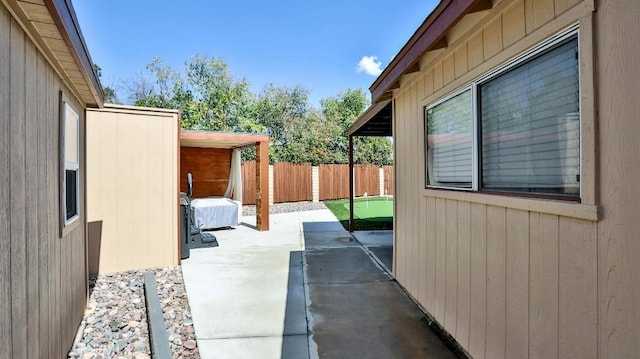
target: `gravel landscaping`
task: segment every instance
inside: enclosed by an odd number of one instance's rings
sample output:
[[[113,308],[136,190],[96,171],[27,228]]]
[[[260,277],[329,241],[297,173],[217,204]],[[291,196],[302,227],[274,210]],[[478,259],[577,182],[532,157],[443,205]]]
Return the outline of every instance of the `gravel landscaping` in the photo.
[[[295,212],[316,210],[327,209],[324,202],[311,202],[306,201],[302,202],[276,203],[270,206],[270,212],[271,214]],[[255,205],[243,205],[242,208],[243,212],[243,216],[250,216],[255,215]]]
[[[69,358],[97,359],[102,358],[128,358],[145,359],[151,357],[144,291],[144,271],[130,271],[89,278],[90,294],[89,303],[81,323],[82,337],[69,353]],[[162,306],[173,358],[199,358],[192,318],[180,267],[166,267],[168,268],[152,269],[156,277],[159,298]]]

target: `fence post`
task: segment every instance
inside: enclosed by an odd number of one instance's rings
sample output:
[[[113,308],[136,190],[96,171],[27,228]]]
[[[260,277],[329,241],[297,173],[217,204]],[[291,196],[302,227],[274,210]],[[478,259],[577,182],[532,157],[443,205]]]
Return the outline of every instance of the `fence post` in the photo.
[[[379,187],[379,196],[385,196],[386,194],[385,192],[384,169],[381,165],[380,167],[378,167]]]
[[[319,167],[317,166],[312,166],[312,172],[311,170],[312,180],[312,201],[315,202],[319,202]]]
[[[268,177],[269,181],[269,204],[271,207],[274,203],[274,170],[273,165],[269,165]]]

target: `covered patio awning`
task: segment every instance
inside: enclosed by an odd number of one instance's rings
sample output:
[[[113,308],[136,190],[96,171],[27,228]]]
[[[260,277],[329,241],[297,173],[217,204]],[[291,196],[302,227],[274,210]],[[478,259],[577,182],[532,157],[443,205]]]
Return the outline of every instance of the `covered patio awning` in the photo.
[[[269,184],[268,179],[269,157],[269,136],[265,134],[231,133],[221,132],[194,131],[180,130],[180,147],[212,148],[234,150],[254,146],[256,147],[256,229],[260,231],[265,231],[269,230]]]
[[[392,136],[392,104],[390,99],[376,103],[369,107],[347,130],[347,136]]]
[[[353,148],[353,136],[366,136],[389,137],[393,136],[393,104],[391,99],[386,99],[372,105],[347,129],[347,133],[349,141],[349,179],[350,183],[349,188],[350,192],[349,199],[349,231],[353,233],[354,215],[353,211],[354,205],[354,171]]]

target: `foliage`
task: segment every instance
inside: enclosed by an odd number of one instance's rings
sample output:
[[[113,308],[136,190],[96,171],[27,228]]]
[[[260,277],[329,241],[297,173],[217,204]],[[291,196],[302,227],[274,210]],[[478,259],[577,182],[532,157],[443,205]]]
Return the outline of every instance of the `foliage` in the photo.
[[[313,163],[348,163],[348,139],[345,131],[364,111],[370,103],[363,89],[347,90],[329,98],[322,99],[318,110],[310,105],[308,90],[299,86],[293,87],[267,85],[259,94],[253,94],[246,79],[237,80],[232,77],[227,65],[222,59],[196,56],[186,63],[183,71],[179,72],[164,64],[157,57],[146,67],[153,80],[141,76],[129,85],[130,98],[135,105],[142,106],[180,109],[182,113],[182,128],[186,129],[231,132],[268,133],[271,137],[270,150],[270,162]],[[392,144],[388,138],[354,138],[354,159],[356,163],[392,164]],[[255,150],[244,150],[242,159],[255,159]]]

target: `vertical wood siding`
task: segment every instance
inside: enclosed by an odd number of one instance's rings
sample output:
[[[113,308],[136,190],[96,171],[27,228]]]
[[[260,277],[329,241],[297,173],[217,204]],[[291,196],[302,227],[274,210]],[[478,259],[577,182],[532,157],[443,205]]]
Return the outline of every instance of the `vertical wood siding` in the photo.
[[[192,173],[193,179],[193,198],[216,197],[220,197],[224,195],[228,186],[231,167],[231,162],[232,150],[228,149],[185,147],[180,147],[180,191],[187,193],[187,188],[186,177],[187,173]],[[255,182],[255,176],[250,178]]]
[[[638,336],[637,322],[640,318],[640,287],[633,278],[640,276],[640,245],[632,240],[640,228],[633,216],[640,212],[638,189],[628,184],[637,182],[638,173],[620,168],[634,168],[640,153],[637,142],[640,132],[636,114],[640,112],[637,101],[621,110],[618,89],[601,90],[611,120],[605,120],[601,142],[608,144],[600,155],[600,162],[611,170],[603,170],[601,176],[611,187],[601,183],[602,205],[608,215],[598,222],[511,208],[424,195],[424,106],[461,86],[523,50],[522,41],[542,28],[550,34],[589,17],[588,6],[577,0],[503,0],[464,36],[458,38],[445,50],[424,63],[421,72],[404,78],[394,96],[394,122],[396,211],[394,276],[408,291],[458,342],[474,358],[532,358],[597,357],[631,357],[638,351],[638,343],[630,341]],[[631,7],[631,0],[607,0],[603,4],[606,10],[597,12],[609,28],[599,43],[606,43],[612,57],[621,48],[629,49],[627,56],[615,55],[616,68],[599,63],[610,87],[624,83],[632,98],[640,97],[637,82],[638,70],[631,63],[640,50],[637,46],[622,46],[623,27],[615,26],[616,18]],[[627,29],[640,22],[639,11],[635,9],[625,16]],[[623,229],[615,223],[624,223],[635,231]],[[632,131],[622,130],[622,124],[629,125]],[[618,43],[610,43],[609,38],[619,39]],[[629,70],[636,76],[628,79]]]
[[[90,264],[91,269],[103,273],[173,265],[178,265],[178,146],[178,113],[156,112],[141,110],[110,108],[87,110],[87,182],[88,186],[87,199],[89,229],[97,224],[98,230],[90,230],[90,258],[99,262]]]
[[[81,150],[80,167],[81,186],[80,225],[59,239],[59,110],[59,91],[71,94],[52,69],[4,7],[0,5],[0,180],[3,184],[0,188],[0,304],[0,352],[5,357],[64,358],[71,345],[85,308],[87,288],[84,223],[86,218],[83,200],[85,196],[84,107],[73,100],[72,105],[80,115]]]
[[[640,155],[640,122],[638,117],[640,113],[640,70],[638,63],[640,44],[637,37],[640,20],[640,8],[636,0],[603,0],[597,2],[598,8],[595,19],[597,52],[596,70],[599,74],[598,79],[597,94],[599,130],[599,153],[600,175],[598,192],[605,219],[598,223],[597,233],[598,247],[598,325],[598,353],[600,358],[626,358],[637,357],[640,352],[640,267],[640,192],[638,188],[640,173],[638,162]]]

